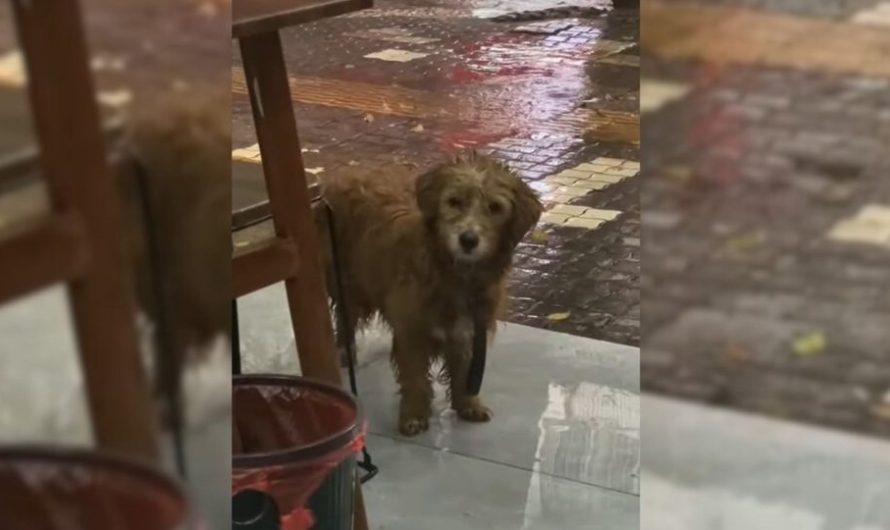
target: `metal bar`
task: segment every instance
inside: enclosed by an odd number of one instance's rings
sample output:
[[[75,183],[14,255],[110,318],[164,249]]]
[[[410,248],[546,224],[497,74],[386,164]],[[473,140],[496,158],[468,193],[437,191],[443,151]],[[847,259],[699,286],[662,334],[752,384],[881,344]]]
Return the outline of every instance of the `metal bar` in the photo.
[[[36,135],[41,148],[42,173],[46,179],[53,211],[72,211],[81,219],[90,252],[90,263],[80,276],[69,283],[69,294],[96,442],[104,450],[154,462],[158,460],[157,420],[137,341],[134,294],[120,229],[122,217],[117,195],[106,159],[105,145],[101,129],[79,3],[73,0],[15,0],[13,6],[29,78],[28,86]],[[60,255],[56,259],[65,260],[68,256]]]
[[[232,365],[232,375],[238,375],[242,373],[241,362],[240,334],[238,316],[237,299],[233,297],[231,308],[231,316],[232,320],[231,325],[231,343]]]

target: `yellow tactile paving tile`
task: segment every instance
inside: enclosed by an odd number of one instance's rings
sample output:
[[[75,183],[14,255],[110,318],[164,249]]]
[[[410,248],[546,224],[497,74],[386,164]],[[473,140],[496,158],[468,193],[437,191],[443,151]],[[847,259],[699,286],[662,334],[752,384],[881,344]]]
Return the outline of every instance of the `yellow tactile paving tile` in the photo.
[[[620,181],[638,175],[641,165],[636,161],[605,157],[599,157],[593,160],[544,178],[542,182],[536,184],[536,188],[542,192],[542,198],[547,206],[547,211],[542,215],[541,222],[546,225],[558,225],[589,229],[595,229],[605,222],[613,220],[622,213],[616,210],[605,210],[567,203],[592,191],[604,189]]]
[[[292,100],[299,103],[357,110],[370,113],[405,117],[417,119],[444,118],[483,123],[496,128],[510,128],[513,124],[508,117],[502,116],[505,103],[494,98],[484,100],[484,104],[479,106],[467,105],[467,99],[443,96],[432,92],[401,87],[314,77],[302,77],[290,76]],[[581,108],[565,114],[555,120],[543,122],[536,126],[544,132],[568,132],[574,134],[582,127],[594,140],[639,144],[639,115],[635,113],[619,112]],[[629,47],[631,43],[603,40],[598,42],[591,52],[596,61],[612,57]],[[232,70],[232,94],[247,97],[248,93],[243,68],[235,66]],[[510,97],[510,92],[504,92],[504,97]]]
[[[592,141],[602,141],[640,145],[640,121],[638,113],[622,112],[597,109],[579,108],[562,116],[553,122],[540,124],[540,129],[549,132],[568,132],[573,133],[582,129],[585,139]]]
[[[395,49],[386,49],[365,55],[364,58],[380,60],[392,62],[408,62],[428,56],[430,54],[424,53],[419,53],[405,50]]]
[[[441,102],[437,102],[431,93],[399,87],[310,77],[290,77],[292,100],[302,103],[358,110],[369,112],[414,118],[446,116],[450,113]],[[232,90],[234,94],[248,95],[243,69],[239,67],[232,67]]]
[[[258,144],[255,143],[247,147],[236,149],[232,151],[232,159],[238,161],[259,163],[261,159],[259,148]]]
[[[642,78],[640,81],[640,111],[642,114],[655,111],[666,105],[683,98],[690,90],[690,85],[686,84],[668,81],[663,81],[654,79]]]
[[[14,50],[0,55],[0,86],[21,87],[27,82],[27,76],[24,65],[23,57],[20,51]]]
[[[834,73],[852,73],[876,77],[890,77],[890,32],[883,28],[851,23],[817,19],[738,8],[710,6],[686,2],[651,1],[643,2],[641,45],[644,52],[656,56],[678,59],[695,59],[716,64],[750,64]]]
[[[890,206],[879,204],[867,204],[852,217],[840,220],[829,232],[827,236],[830,240],[842,243],[854,243],[874,245],[890,249]]]
[[[879,26],[890,27],[890,2],[885,1],[857,12],[849,20],[854,23],[875,26]]]

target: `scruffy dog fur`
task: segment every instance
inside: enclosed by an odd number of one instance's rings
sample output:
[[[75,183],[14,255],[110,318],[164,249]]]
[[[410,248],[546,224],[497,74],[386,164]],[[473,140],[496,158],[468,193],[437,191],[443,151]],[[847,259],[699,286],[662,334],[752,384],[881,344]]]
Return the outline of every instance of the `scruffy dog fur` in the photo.
[[[409,173],[377,175],[339,175],[323,181],[324,193],[333,211],[349,309],[356,324],[363,324],[378,313],[393,330],[392,361],[400,388],[399,431],[406,435],[415,435],[428,429],[433,393],[431,368],[438,358],[444,359],[442,378],[448,382],[451,405],[461,419],[477,422],[490,421],[492,413],[478,397],[466,395],[466,377],[471,356],[473,330],[470,301],[480,305],[491,337],[505,298],[505,284],[515,246],[539,219],[543,208],[534,192],[508,167],[486,156],[470,152],[415,178]]]
[[[116,147],[119,154],[119,182],[123,192],[124,229],[140,306],[161,334],[158,368],[157,385],[164,395],[175,394],[184,366],[203,361],[209,350],[202,348],[215,337],[228,335],[230,326],[231,200],[231,143],[230,98],[228,91],[212,87],[197,87],[156,97],[142,103],[129,117],[125,133]]]

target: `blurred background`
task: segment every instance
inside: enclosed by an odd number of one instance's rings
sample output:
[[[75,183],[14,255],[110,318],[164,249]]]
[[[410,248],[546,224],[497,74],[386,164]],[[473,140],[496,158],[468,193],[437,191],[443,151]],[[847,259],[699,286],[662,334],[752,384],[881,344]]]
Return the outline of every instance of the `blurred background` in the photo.
[[[124,2],[109,0],[81,0],[81,5],[103,127],[111,132],[145,101],[197,85],[216,84],[226,88],[229,83],[230,14],[228,0],[140,0]],[[72,447],[93,446],[94,442],[84,391],[82,372],[65,288],[61,284],[0,306],[0,444],[35,443]],[[201,511],[222,507],[208,522],[213,529],[228,526],[229,398],[230,365],[228,347],[222,338],[205,346],[211,353],[189,371],[185,387],[186,455],[191,473],[190,478]],[[18,171],[19,162],[33,159],[36,148],[27,90],[28,80],[14,22],[11,2],[0,2],[0,228],[9,228],[43,216],[48,210],[46,187],[32,171]],[[145,361],[150,367],[158,362],[151,357],[153,324],[142,315],[140,332]],[[163,448],[167,468],[174,470],[172,446],[165,437]],[[220,237],[227,239],[227,225],[220,228]],[[67,90],[63,85],[51,88],[60,92]]]
[[[643,469],[642,528],[654,530],[880,530],[890,526],[890,114],[890,3],[873,0],[713,0],[709,2],[643,0],[641,16],[641,59],[636,59],[634,15],[616,14],[570,40],[560,75],[503,92],[515,107],[494,108],[507,118],[489,123],[520,139],[495,146],[502,156],[526,165],[522,176],[537,181],[600,154],[636,160],[634,71],[639,65],[642,177],[634,176],[586,206],[626,213],[599,231],[568,230],[566,218],[532,237],[523,248],[515,322],[642,347]],[[235,85],[236,146],[255,159],[243,83],[232,63],[227,0],[83,0],[101,111],[108,121],[123,117],[147,95],[177,90],[199,81]],[[56,287],[0,308],[0,442],[38,441],[92,444],[64,290]],[[304,100],[308,164],[332,172],[354,164],[348,149],[365,155],[361,164],[429,163],[416,152],[440,154],[500,140],[406,111],[396,120],[390,107],[341,109]],[[34,144],[25,95],[26,79],[7,2],[1,2],[0,19],[0,167]],[[0,175],[0,228],[45,209],[44,190]],[[308,36],[353,55],[369,51],[340,38],[349,30],[356,39],[400,39],[401,44],[424,46],[425,38],[344,26],[336,32],[320,24],[288,35],[295,46]],[[192,444],[211,454],[205,440],[228,439],[227,403],[186,398],[195,403]],[[390,59],[390,64],[361,71],[363,83],[398,74],[415,92],[393,90],[393,100],[448,86],[427,86],[432,72]],[[328,73],[313,54],[293,54],[292,64],[305,86],[328,90],[317,79]],[[195,372],[192,388],[209,395],[229,378],[227,360]],[[532,128],[574,109],[580,114],[554,131],[514,131],[517,121]],[[524,38],[567,30],[558,26],[528,29],[507,40],[525,55]],[[546,93],[558,112],[521,119]],[[447,80],[455,85],[483,79],[483,75],[454,68]],[[414,5],[380,2],[404,18],[419,18]],[[473,16],[503,16],[504,2],[487,2],[481,14],[467,8]],[[247,346],[278,338],[259,329],[243,338]],[[347,63],[336,64],[343,82],[359,79]],[[443,25],[437,1],[420,14]],[[464,41],[442,30],[433,40]],[[589,9],[600,2],[557,2]],[[591,16],[571,9],[559,18]],[[482,50],[504,51],[495,40]],[[508,63],[507,75],[526,74]],[[641,295],[635,284],[642,259]],[[600,116],[609,127],[589,127]],[[480,90],[483,110],[491,98]],[[409,147],[393,157],[393,145]],[[547,57],[543,48],[526,55]]]
[[[791,528],[805,530],[866,530],[890,527],[890,330],[890,84],[890,3],[871,0],[731,0],[692,2],[644,0],[642,12],[641,112],[642,116],[642,386],[650,395],[643,402],[644,473],[643,527],[649,529]]]

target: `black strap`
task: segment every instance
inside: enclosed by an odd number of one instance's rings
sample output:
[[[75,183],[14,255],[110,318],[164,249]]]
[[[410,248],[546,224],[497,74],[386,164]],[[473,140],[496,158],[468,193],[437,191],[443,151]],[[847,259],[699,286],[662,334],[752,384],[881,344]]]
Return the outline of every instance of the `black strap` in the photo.
[[[342,262],[339,254],[335,228],[333,210],[325,200],[324,205],[326,210],[332,254],[332,267],[334,275],[336,293],[330,293],[336,301],[336,309],[338,334],[337,341],[343,345],[346,351],[348,374],[351,391],[357,397],[358,395],[356,369],[355,365],[356,357],[355,330],[353,328],[345,293],[344,284],[341,266]],[[365,475],[360,478],[362,485],[378,475],[379,469],[373,462],[366,445],[362,450],[363,456],[361,461],[357,463],[358,467],[365,471]]]
[[[484,311],[481,304],[477,302],[475,303],[471,302],[470,310],[473,316],[473,339],[472,356],[467,375],[467,384],[466,391],[469,396],[478,396],[480,392],[485,370],[487,353],[487,324]]]
[[[231,337],[230,341],[232,361],[232,375],[238,375],[242,374],[240,348],[240,333],[238,323],[238,319],[237,298],[233,298],[231,304],[231,329],[230,333]]]

